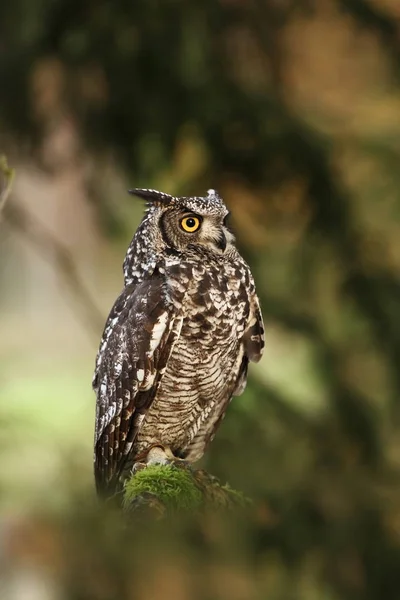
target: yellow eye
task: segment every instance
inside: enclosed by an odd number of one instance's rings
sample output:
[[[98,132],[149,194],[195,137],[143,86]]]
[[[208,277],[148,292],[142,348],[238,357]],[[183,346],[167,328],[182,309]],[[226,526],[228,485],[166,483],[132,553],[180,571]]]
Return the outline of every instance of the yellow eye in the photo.
[[[192,233],[196,231],[200,226],[200,219],[197,217],[193,216],[189,216],[183,218],[180,223],[182,228],[185,232]]]

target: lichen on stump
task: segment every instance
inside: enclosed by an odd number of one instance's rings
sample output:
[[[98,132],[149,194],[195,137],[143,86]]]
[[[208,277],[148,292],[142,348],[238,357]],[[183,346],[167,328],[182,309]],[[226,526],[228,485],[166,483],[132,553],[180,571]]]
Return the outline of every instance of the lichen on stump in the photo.
[[[209,509],[226,509],[243,508],[251,502],[241,493],[232,489],[227,485],[221,485],[217,478],[202,470],[195,470],[184,463],[176,463],[167,465],[151,465],[136,472],[125,484],[123,504],[125,511],[130,513],[143,511],[150,512],[160,515],[171,514],[179,512],[194,513]]]

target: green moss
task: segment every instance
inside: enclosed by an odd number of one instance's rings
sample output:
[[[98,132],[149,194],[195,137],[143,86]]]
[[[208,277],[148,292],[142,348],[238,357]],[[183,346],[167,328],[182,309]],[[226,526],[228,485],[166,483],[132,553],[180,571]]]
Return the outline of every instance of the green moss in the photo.
[[[125,487],[124,500],[124,507],[127,508],[135,498],[143,494],[151,494],[158,498],[168,509],[175,511],[194,511],[200,508],[203,500],[201,492],[194,482],[192,474],[187,468],[177,467],[173,465],[151,465],[142,470],[138,471],[127,483]]]

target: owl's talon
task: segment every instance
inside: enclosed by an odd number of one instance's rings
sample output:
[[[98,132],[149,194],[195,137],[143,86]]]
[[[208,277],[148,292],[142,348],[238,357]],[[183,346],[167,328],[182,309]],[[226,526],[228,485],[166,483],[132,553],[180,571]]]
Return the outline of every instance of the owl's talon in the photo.
[[[146,468],[148,464],[140,462],[135,462],[131,470],[131,475],[133,476],[138,472]]]
[[[149,451],[146,458],[146,464],[149,465],[160,464],[165,465],[171,463],[171,459],[173,456],[169,448],[165,448],[161,446],[153,446]]]
[[[153,446],[149,451],[146,458],[146,466],[155,465],[173,465],[179,467],[187,467],[188,463],[185,459],[175,456],[172,452],[169,447]]]

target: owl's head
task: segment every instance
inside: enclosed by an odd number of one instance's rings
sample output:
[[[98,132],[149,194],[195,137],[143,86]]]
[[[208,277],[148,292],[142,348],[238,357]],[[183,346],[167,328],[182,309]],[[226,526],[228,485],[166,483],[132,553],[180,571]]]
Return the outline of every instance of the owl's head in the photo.
[[[166,247],[179,251],[183,251],[190,246],[192,247],[201,246],[221,255],[225,253],[231,248],[235,241],[234,236],[227,222],[230,213],[215,190],[209,190],[206,197],[175,197],[155,190],[139,189],[133,189],[128,192],[146,200],[148,208],[145,220],[156,220],[161,235]]]

